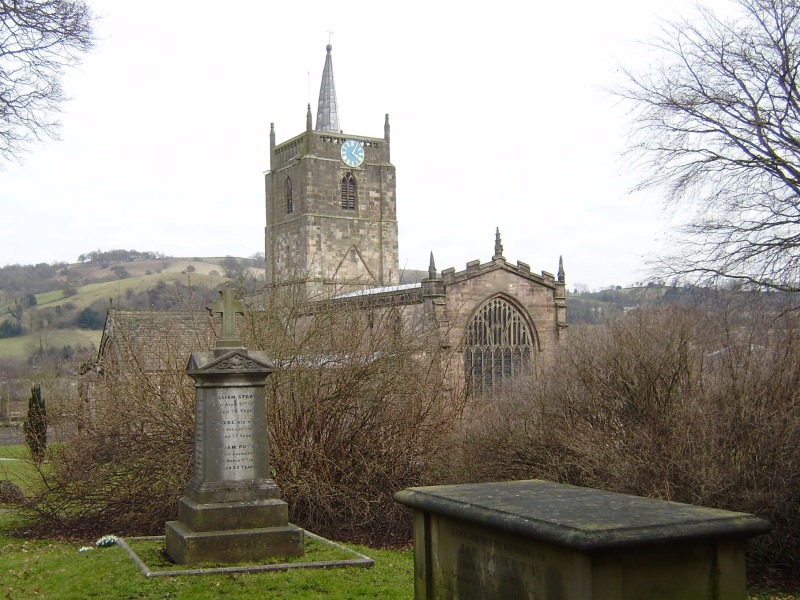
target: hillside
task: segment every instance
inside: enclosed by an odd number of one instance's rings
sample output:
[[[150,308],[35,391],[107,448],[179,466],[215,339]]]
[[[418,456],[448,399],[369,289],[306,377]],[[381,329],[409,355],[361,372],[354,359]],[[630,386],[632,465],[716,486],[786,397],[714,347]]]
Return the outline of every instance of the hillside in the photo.
[[[184,306],[203,306],[211,300],[219,286],[234,279],[248,287],[254,287],[264,279],[264,270],[258,257],[251,259],[228,257],[137,257],[131,260],[114,260],[112,253],[92,253],[93,259],[71,264],[12,265],[0,268],[0,358],[29,358],[34,355],[58,353],[66,355],[73,352],[98,346],[107,307],[172,309]],[[136,251],[123,251],[123,258]]]
[[[165,257],[157,253],[116,250],[108,252],[93,252],[80,256],[80,262],[69,264],[10,265],[0,268],[0,359],[11,357],[28,358],[34,353],[61,351],[66,348],[73,351],[97,346],[106,312],[110,304],[120,308],[141,309],[176,309],[189,306],[205,306],[213,299],[219,286],[232,280],[253,290],[264,282],[263,256],[255,254],[252,258],[219,257]],[[687,286],[681,287],[651,284],[641,287],[617,288],[588,293],[568,293],[567,320],[572,324],[600,323],[620,318],[626,312],[642,306],[676,303],[701,305],[713,309],[720,301],[720,290]],[[402,283],[416,282],[427,276],[427,270],[405,270]],[[780,303],[786,299],[776,293],[765,296],[769,302]]]
[[[754,310],[758,307],[777,313],[788,308],[796,307],[797,298],[788,293],[739,290],[735,291],[716,288],[685,286],[681,287],[653,284],[647,286],[626,288],[617,288],[588,293],[569,293],[567,299],[567,317],[570,324],[583,324],[602,323],[618,319],[628,312],[642,307],[675,304],[692,305],[709,312],[722,311],[736,307],[743,308],[747,311]]]

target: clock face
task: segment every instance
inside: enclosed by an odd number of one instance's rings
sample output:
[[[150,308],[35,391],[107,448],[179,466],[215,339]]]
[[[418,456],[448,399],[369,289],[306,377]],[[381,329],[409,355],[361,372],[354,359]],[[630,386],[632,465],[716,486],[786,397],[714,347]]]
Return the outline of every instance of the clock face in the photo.
[[[347,140],[343,142],[340,152],[342,161],[349,167],[357,167],[363,163],[365,156],[365,152],[362,143],[356,140]]]

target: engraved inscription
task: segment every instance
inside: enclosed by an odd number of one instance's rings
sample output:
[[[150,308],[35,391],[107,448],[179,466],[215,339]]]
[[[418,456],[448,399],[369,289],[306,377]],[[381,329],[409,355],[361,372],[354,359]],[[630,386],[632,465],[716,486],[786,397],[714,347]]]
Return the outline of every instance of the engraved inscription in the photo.
[[[195,409],[195,435],[194,452],[195,476],[202,481],[204,474],[203,470],[204,450],[204,422],[205,420],[203,408],[204,406],[203,402],[197,402]]]
[[[256,394],[254,388],[217,389],[217,420],[212,424],[216,430],[221,433],[220,461],[223,478],[227,480],[237,480],[252,479],[256,477],[255,458],[255,441],[253,437]]]

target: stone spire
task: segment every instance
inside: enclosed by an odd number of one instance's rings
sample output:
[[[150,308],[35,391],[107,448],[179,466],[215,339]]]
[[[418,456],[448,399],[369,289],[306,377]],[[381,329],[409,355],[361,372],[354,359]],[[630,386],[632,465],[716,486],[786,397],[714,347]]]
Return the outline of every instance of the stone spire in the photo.
[[[320,131],[328,131],[339,132],[340,128],[338,114],[338,108],[334,81],[331,52],[332,48],[330,42],[326,47],[327,52],[322,77],[319,96],[317,116],[315,130]]]
[[[501,236],[499,230],[499,226],[496,230],[494,253],[492,260],[503,259],[504,261],[503,252],[503,247],[501,241]]]
[[[557,276],[557,280],[561,283],[565,283],[565,273],[563,263],[563,256],[559,256],[559,264]]]
[[[428,279],[437,279],[437,271],[436,266],[434,260],[433,252],[431,251],[430,255],[430,259],[428,273]]]

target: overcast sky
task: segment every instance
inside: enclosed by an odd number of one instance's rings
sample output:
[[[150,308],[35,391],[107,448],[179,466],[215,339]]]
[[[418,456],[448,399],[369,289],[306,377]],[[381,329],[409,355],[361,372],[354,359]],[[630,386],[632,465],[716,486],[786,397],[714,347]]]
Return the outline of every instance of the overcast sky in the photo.
[[[330,29],[341,127],[345,133],[382,138],[385,112],[390,114],[392,163],[396,166],[401,267],[426,269],[431,249],[439,270],[492,258],[495,227],[500,227],[507,260],[555,273],[562,254],[569,288],[582,283],[593,289],[643,280],[646,256],[663,247],[666,222],[658,196],[628,193],[635,181],[620,155],[626,143],[626,108],[605,90],[620,81],[619,65],[641,64],[642,48],[636,43],[657,33],[659,20],[692,13],[690,0],[622,0],[531,3],[501,0],[493,2],[286,2],[246,1],[224,4],[202,0],[88,0],[100,18],[98,48],[64,79],[71,101],[63,108],[61,141],[36,146],[21,164],[7,164],[0,174],[0,265],[76,260],[81,253],[119,248],[157,251],[176,256],[249,256],[264,249],[264,172],[269,166],[269,124],[274,121],[278,144],[304,131],[307,102],[315,110]]]

